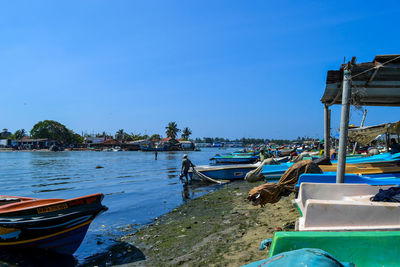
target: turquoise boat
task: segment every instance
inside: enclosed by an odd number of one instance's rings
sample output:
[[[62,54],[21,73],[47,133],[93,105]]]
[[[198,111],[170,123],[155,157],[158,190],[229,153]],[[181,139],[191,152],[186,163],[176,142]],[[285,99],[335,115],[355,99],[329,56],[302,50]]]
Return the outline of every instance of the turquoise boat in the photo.
[[[357,266],[369,267],[376,266],[399,266],[400,245],[398,245],[400,241],[400,231],[357,231],[353,232],[276,232],[270,249],[269,257],[272,257],[280,253],[305,248],[315,248],[324,250],[333,256],[338,260],[342,262],[349,262],[353,263]],[[250,264],[249,266],[259,266]]]
[[[344,183],[358,184],[381,185],[400,185],[400,173],[384,173],[380,174],[371,174],[365,175],[349,174],[345,174]],[[299,176],[298,182],[294,188],[299,188],[301,184],[305,182],[316,183],[336,183],[336,172],[329,172],[331,173],[315,174],[303,174]]]
[[[210,160],[215,160],[215,163],[220,164],[240,164],[253,163],[259,160],[259,156],[258,155],[248,154],[243,155],[239,154],[233,154],[221,155],[217,154]]]

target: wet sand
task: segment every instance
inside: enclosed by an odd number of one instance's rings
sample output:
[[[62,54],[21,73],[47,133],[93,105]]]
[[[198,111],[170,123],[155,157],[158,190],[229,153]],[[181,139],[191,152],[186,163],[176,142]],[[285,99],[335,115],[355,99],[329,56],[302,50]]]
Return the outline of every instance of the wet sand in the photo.
[[[156,220],[151,224],[133,233],[127,233],[107,255],[98,255],[87,262],[88,265],[108,266],[112,265],[137,266],[238,266],[268,257],[268,248],[264,250],[259,250],[260,242],[265,239],[273,237],[274,232],[282,230],[289,231],[294,230],[295,221],[299,215],[297,211],[291,204],[294,194],[282,198],[278,203],[266,205],[264,208],[252,206],[246,199],[249,190],[263,182],[249,184],[249,183],[242,181],[227,184],[217,191],[196,199],[191,200]]]

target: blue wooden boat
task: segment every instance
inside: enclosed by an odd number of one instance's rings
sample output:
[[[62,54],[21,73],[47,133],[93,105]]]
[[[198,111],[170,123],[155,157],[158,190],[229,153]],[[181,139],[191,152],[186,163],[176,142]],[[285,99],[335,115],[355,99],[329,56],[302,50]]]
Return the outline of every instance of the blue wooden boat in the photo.
[[[101,193],[67,200],[65,199],[41,199],[21,197],[5,196],[1,196],[0,201],[0,248],[29,248],[33,247],[52,251],[58,253],[72,255],[79,247],[85,236],[90,224],[98,214],[108,209],[100,203],[104,197]]]
[[[385,153],[372,156],[356,158],[350,158],[346,159],[346,163],[353,164],[360,164],[367,163],[382,164],[396,162],[400,162],[400,153],[392,154],[388,153]],[[291,166],[295,163],[289,162],[284,164],[278,165],[265,165],[261,173],[267,180],[275,180],[280,178],[290,166]],[[337,163],[337,161],[332,161],[333,164]]]
[[[239,180],[244,178],[248,172],[257,168],[261,163],[257,163],[255,164],[244,164],[226,165],[212,166],[208,165],[204,166],[196,166],[195,169],[199,172],[213,179],[220,180]],[[197,176],[193,176],[193,173],[190,169],[189,174],[195,181]]]
[[[381,185],[400,185],[400,173],[384,173],[380,174],[371,174],[365,175],[349,174],[345,174],[344,183],[358,184]],[[295,187],[299,188],[301,183],[305,182],[316,183],[336,183],[336,174],[334,171],[329,173],[317,174],[303,174],[299,176],[298,182]]]
[[[260,159],[258,155],[239,155],[235,154],[221,155],[217,154],[210,160],[215,160],[215,163],[218,164],[240,164],[253,163]]]

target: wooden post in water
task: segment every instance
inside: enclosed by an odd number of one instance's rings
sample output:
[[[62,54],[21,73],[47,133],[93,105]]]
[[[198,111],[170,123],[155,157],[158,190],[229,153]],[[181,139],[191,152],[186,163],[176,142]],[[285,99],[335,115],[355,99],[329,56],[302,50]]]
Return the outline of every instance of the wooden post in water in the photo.
[[[344,183],[345,170],[346,160],[347,140],[348,134],[349,114],[349,110],[350,104],[349,100],[351,91],[351,65],[349,62],[344,68],[343,84],[342,99],[341,120],[340,125],[340,131],[339,148],[338,157],[337,172],[336,183]]]
[[[330,110],[328,105],[326,103],[324,106],[324,138],[325,142],[324,147],[325,151],[324,153],[325,157],[330,157]]]

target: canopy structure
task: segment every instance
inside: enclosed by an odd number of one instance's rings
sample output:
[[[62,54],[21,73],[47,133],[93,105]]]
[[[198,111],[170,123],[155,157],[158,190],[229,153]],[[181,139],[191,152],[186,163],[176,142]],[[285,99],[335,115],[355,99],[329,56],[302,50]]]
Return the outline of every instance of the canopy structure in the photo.
[[[355,59],[354,57],[351,63],[351,73],[352,77],[351,82],[351,93],[350,100],[351,104],[355,104],[361,106],[400,106],[400,55],[379,55],[371,62],[355,64]],[[321,102],[329,106],[333,104],[341,104],[344,68],[347,64],[343,64],[339,70],[332,70],[328,71],[325,91],[321,99]]]
[[[348,136],[350,141],[357,142],[360,144],[364,145],[368,145],[369,144],[373,141],[379,136],[383,134],[395,134],[400,135],[400,121],[399,121],[395,123],[388,123],[372,126],[355,128],[351,129],[348,130]]]
[[[330,120],[330,113],[329,106],[336,104],[342,104],[341,115],[337,177],[337,183],[343,183],[344,179],[345,165],[348,135],[349,109],[350,105],[363,106],[400,106],[400,54],[395,55],[377,55],[372,62],[360,63],[356,63],[356,57],[352,58],[351,62],[341,65],[340,70],[332,70],[328,71],[325,91],[320,101],[324,104],[325,132],[325,156],[329,156]]]

